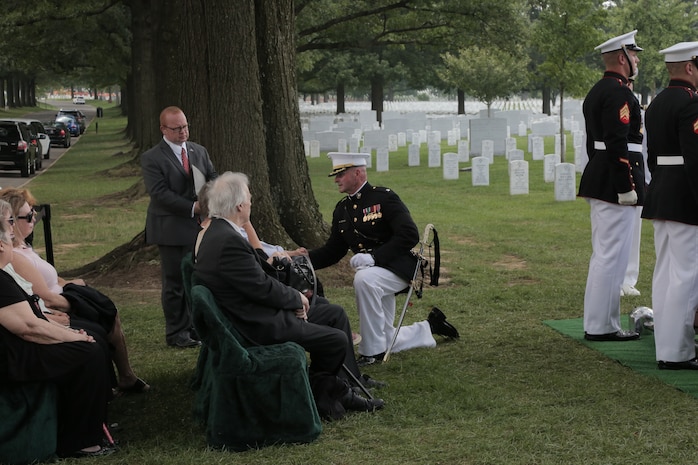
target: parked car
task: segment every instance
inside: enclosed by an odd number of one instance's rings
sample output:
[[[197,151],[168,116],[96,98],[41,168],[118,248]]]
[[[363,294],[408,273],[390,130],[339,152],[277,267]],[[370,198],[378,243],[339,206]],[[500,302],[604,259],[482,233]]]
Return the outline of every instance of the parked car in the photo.
[[[14,119],[12,120],[24,122],[30,126],[30,130],[33,136],[37,136],[38,140],[38,145],[40,146],[39,165],[41,165],[41,156],[44,159],[49,159],[51,142],[43,124],[38,120],[21,118],[21,119],[12,118]]]
[[[5,169],[18,169],[22,177],[28,177],[35,172],[38,146],[31,143],[30,127],[25,123],[19,121],[7,120],[2,120],[0,123],[0,165]]]
[[[44,124],[46,132],[50,139],[51,144],[59,145],[66,148],[71,146],[71,135],[69,130],[66,124],[60,121],[52,121]]]
[[[82,96],[75,96],[73,99],[73,104],[85,104],[85,98]]]
[[[56,117],[55,121],[60,122],[66,125],[69,131],[71,136],[76,136],[76,137],[80,135],[80,127],[78,123],[75,118],[71,115],[60,115]]]
[[[81,111],[76,109],[60,109],[56,117],[66,115],[74,117],[80,129],[78,135],[82,135],[85,130],[87,122],[85,114]]]

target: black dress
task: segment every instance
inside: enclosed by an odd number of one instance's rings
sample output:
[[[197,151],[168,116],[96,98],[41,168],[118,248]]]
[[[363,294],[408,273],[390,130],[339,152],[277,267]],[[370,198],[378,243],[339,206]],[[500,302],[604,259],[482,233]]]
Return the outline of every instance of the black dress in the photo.
[[[54,383],[57,387],[58,396],[57,403],[58,424],[57,453],[61,455],[67,455],[86,447],[101,444],[103,436],[103,425],[106,421],[109,384],[104,351],[95,343],[81,342],[68,342],[53,344],[40,344],[27,341],[19,337],[0,325],[0,378],[13,382],[45,381]],[[8,273],[0,270],[0,312],[9,311],[5,307],[24,301],[28,302],[37,318],[45,319],[32,298],[25,293]]]

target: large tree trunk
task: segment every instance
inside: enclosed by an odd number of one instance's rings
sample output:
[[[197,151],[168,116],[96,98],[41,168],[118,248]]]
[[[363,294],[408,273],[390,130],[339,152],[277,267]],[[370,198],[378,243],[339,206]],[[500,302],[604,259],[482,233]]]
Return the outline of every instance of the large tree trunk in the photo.
[[[459,89],[458,88],[457,93],[458,108],[457,113],[459,115],[464,115],[465,113],[465,103],[464,105],[465,97],[465,93],[463,90]]]
[[[560,151],[561,163],[565,163],[565,142],[564,119],[564,112],[563,114],[564,106],[564,87],[561,83],[559,91],[560,90],[559,122],[560,144]]]
[[[549,115],[551,115],[551,88],[547,85],[543,85],[542,90],[542,113]]]
[[[295,41],[295,18],[292,0],[255,0],[256,18],[257,58],[259,65],[262,99],[262,112],[265,129],[266,151],[269,173],[269,190],[282,226],[295,243],[308,247],[316,247],[322,244],[330,230],[324,225],[312,190],[304,150],[296,86]],[[262,237],[280,243],[287,242],[284,232],[270,228],[276,224],[270,214],[267,219],[257,227]],[[256,209],[255,218],[274,211],[260,212]]]
[[[378,122],[382,124],[382,118],[384,95],[384,80],[382,75],[374,75],[371,79],[371,109],[376,111],[376,117]]]
[[[346,98],[345,83],[338,83],[336,90],[336,114],[341,114],[346,113],[345,104]]]

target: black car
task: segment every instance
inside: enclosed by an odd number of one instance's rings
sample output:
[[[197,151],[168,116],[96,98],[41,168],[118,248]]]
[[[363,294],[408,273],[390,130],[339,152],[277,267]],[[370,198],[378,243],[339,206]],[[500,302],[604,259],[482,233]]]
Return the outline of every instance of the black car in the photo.
[[[80,135],[80,125],[72,115],[61,115],[56,117],[55,121],[60,122],[67,126],[71,136],[76,136],[76,137]]]
[[[38,146],[32,143],[32,138],[29,126],[25,123],[17,121],[7,120],[2,120],[0,123],[0,166],[4,169],[18,169],[23,177],[27,177],[35,172],[37,160]]]
[[[72,116],[76,121],[79,126],[80,130],[79,131],[79,135],[83,134],[85,130],[87,122],[85,114],[81,111],[76,109],[60,109],[57,115],[57,117],[65,115]]]
[[[66,148],[71,146],[71,135],[69,130],[66,124],[62,122],[58,121],[44,123],[44,127],[48,136],[49,136],[52,145],[59,145]]]

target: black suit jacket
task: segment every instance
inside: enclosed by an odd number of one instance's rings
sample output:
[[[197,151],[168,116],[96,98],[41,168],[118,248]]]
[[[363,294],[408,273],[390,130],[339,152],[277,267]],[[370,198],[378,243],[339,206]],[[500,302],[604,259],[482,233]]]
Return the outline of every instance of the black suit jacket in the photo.
[[[211,290],[220,308],[226,313],[240,333],[253,343],[265,345],[287,341],[301,342],[308,323],[296,317],[294,310],[302,308],[300,292],[283,284],[266,273],[261,260],[253,248],[226,220],[214,218],[205,233],[197,254],[193,282],[197,284],[203,284]]]
[[[619,74],[606,71],[602,79],[595,84],[584,99],[583,108],[587,138],[587,151],[589,160],[580,180],[579,196],[618,204],[618,194],[627,192],[634,189],[638,197],[637,205],[643,205],[645,186],[644,161],[641,152],[632,152],[628,150],[628,143],[641,144],[643,139],[641,131],[642,121],[640,104],[628,85],[628,80]],[[596,148],[595,142],[603,142],[605,149]]]
[[[179,161],[168,144],[164,140],[141,155],[141,166],[147,192],[151,196],[146,219],[146,243],[153,244],[175,246],[184,246],[193,245],[200,228],[197,220],[192,217],[192,207],[197,198],[193,175],[187,175]],[[187,152],[192,171],[198,170],[206,182],[218,176],[206,149],[198,143],[186,142]]]
[[[679,80],[672,80],[667,87],[655,97],[646,112],[646,123],[648,139],[648,164],[652,177],[642,214],[643,218],[678,222],[691,225],[698,225],[698,95],[695,88],[689,83]],[[682,156],[684,161],[683,165],[657,165],[657,156]]]

